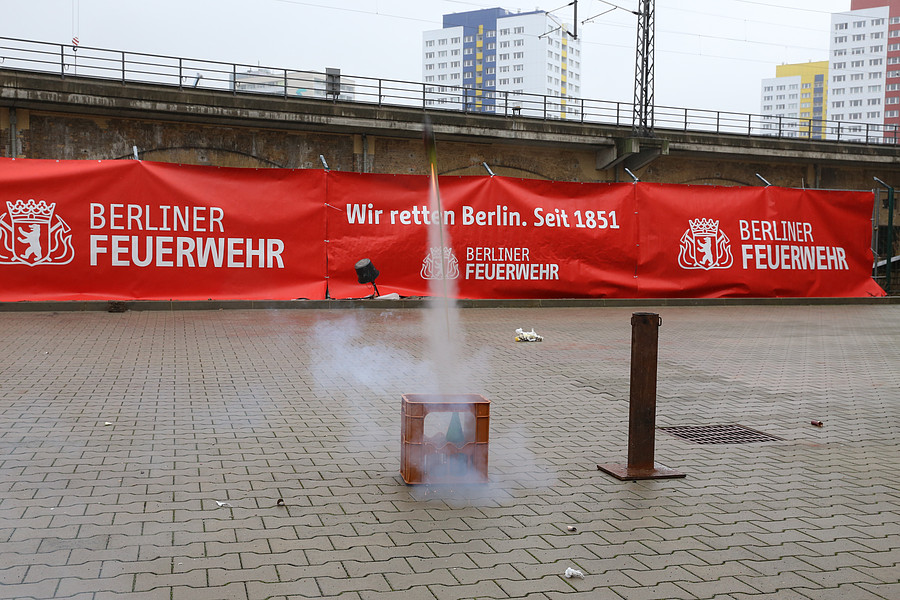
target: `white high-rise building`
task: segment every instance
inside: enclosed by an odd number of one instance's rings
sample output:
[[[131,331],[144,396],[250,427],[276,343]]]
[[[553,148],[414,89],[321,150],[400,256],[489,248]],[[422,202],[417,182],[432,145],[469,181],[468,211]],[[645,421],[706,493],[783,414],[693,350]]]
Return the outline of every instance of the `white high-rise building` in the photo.
[[[848,123],[831,123],[829,138],[854,139],[881,138],[885,123],[888,55],[890,7],[886,5],[832,14],[831,31],[829,82],[829,120]]]
[[[423,33],[423,78],[426,85],[426,105],[431,107],[505,114],[520,114],[558,118],[570,118],[577,114],[577,105],[573,99],[581,95],[581,43],[568,32],[568,26],[546,11],[515,13],[498,8],[443,15],[443,29],[427,31]]]

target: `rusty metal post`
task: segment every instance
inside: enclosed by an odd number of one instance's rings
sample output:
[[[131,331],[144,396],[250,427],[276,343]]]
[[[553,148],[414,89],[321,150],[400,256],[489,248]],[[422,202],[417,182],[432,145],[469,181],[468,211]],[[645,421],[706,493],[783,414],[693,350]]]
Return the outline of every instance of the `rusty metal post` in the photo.
[[[607,473],[621,480],[626,480],[685,477],[684,473],[657,465],[654,461],[657,375],[658,353],[658,331],[662,321],[657,313],[637,312],[632,315],[632,335],[629,422],[628,465],[598,465],[598,469]]]

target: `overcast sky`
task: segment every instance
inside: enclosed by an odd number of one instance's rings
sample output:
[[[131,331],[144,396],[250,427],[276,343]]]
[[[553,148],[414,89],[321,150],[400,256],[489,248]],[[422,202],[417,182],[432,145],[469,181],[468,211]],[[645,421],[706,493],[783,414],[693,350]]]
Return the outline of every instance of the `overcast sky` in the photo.
[[[74,34],[84,46],[284,68],[322,71],[327,67],[340,68],[344,75],[422,81],[422,31],[441,28],[443,14],[498,6],[512,10],[548,10],[570,24],[573,18],[570,0],[493,1],[487,0],[41,0],[3,0],[0,36],[69,44]],[[760,79],[774,76],[776,64],[828,59],[830,13],[849,10],[850,0],[656,0],[655,105],[759,113]],[[583,97],[632,103],[634,91],[636,16],[629,11],[637,9],[638,0],[578,0],[578,32],[583,44],[582,79]],[[612,4],[622,6],[589,22],[582,21],[613,8]]]

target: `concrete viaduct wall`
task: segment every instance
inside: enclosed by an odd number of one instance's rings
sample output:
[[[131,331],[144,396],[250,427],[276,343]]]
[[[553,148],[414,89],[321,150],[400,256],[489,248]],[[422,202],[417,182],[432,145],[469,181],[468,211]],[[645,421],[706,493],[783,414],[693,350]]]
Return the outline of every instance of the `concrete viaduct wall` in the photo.
[[[252,167],[320,168],[319,155],[323,155],[332,169],[376,173],[426,173],[421,136],[423,110],[262,95],[238,95],[225,91],[198,90],[4,70],[0,69],[0,156],[61,159],[128,159],[136,145],[141,159],[206,165]],[[900,146],[804,141],[658,129],[655,139],[632,139],[628,127],[437,111],[430,113],[437,134],[440,172],[446,175],[485,175],[484,162],[498,175],[583,182],[631,181],[623,168],[628,167],[645,181],[685,184],[759,185],[758,172],[774,185],[839,189],[873,189],[873,176],[900,187]]]

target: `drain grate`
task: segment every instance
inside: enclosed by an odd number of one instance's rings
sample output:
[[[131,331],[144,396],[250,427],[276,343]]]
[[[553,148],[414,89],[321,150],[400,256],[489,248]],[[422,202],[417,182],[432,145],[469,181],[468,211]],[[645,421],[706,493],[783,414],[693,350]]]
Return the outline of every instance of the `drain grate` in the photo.
[[[678,437],[699,444],[737,444],[758,443],[784,440],[782,438],[754,430],[735,424],[727,425],[677,426],[659,427],[659,429]]]

